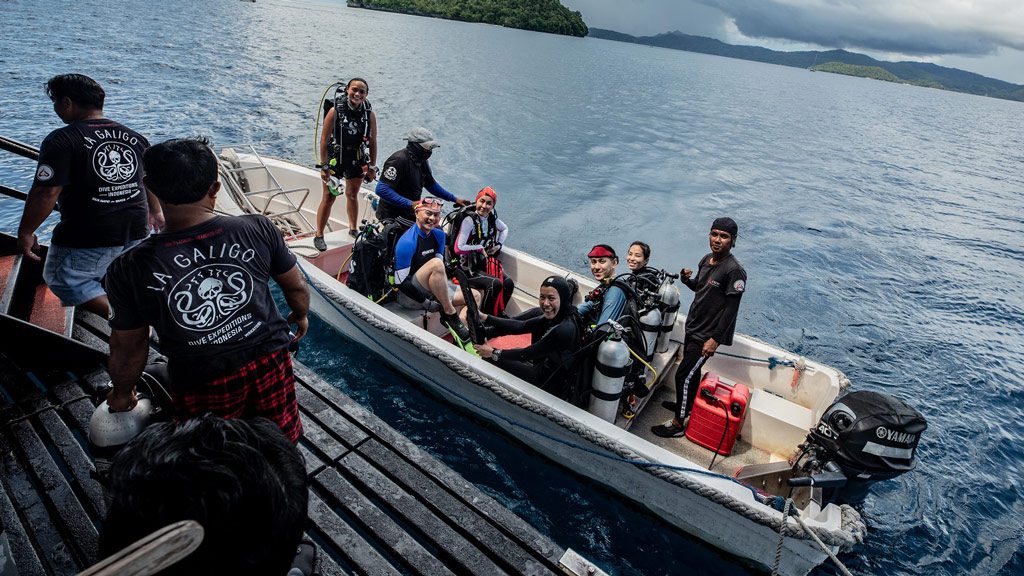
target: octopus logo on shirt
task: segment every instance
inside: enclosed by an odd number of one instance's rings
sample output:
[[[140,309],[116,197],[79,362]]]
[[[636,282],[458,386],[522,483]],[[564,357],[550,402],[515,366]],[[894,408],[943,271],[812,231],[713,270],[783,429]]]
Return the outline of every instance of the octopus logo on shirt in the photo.
[[[212,264],[197,268],[181,279],[170,292],[169,307],[173,318],[178,325],[189,330],[211,331],[219,327],[229,320],[248,303],[252,296],[254,281],[249,272],[239,266],[228,264]]]
[[[111,185],[123,184],[133,179],[138,171],[138,156],[132,148],[118,142],[107,141],[98,146],[93,155],[93,166],[96,174]]]
[[[389,180],[395,180],[397,176],[397,169],[393,166],[388,166],[384,172],[383,177]]]

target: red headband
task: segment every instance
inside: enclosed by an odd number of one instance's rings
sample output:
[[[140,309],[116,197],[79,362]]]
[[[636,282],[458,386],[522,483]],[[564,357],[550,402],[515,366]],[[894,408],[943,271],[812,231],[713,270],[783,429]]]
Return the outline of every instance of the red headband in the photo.
[[[488,186],[481,189],[476,196],[475,200],[479,200],[483,196],[489,196],[492,200],[492,202],[496,203],[496,192],[490,187]]]
[[[588,254],[588,258],[599,258],[603,257],[610,258],[617,258],[617,256],[613,249],[606,245],[595,245],[592,249]]]

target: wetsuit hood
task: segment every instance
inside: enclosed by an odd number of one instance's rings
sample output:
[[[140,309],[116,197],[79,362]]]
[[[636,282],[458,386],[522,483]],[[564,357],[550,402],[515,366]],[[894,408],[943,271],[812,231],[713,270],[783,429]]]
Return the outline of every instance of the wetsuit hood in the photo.
[[[557,314],[552,320],[552,325],[559,323],[568,316],[576,311],[575,306],[571,303],[572,295],[572,290],[568,282],[565,278],[557,276],[550,276],[542,282],[541,287],[549,286],[554,288],[559,296],[560,306]]]

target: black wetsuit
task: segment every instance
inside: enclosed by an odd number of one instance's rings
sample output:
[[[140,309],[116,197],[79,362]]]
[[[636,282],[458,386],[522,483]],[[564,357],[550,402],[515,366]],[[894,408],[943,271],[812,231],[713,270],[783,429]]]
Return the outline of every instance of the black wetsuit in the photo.
[[[569,399],[574,372],[575,356],[580,346],[580,334],[575,312],[571,311],[560,320],[549,320],[540,315],[524,320],[488,316],[485,324],[489,329],[489,336],[530,333],[532,337],[532,344],[525,348],[501,350],[497,366],[565,400]]]
[[[711,254],[707,254],[699,264],[695,276],[683,283],[696,294],[687,314],[682,360],[675,378],[677,404],[676,415],[680,421],[691,412],[699,384],[700,370],[696,371],[687,384],[686,377],[702,356],[703,345],[712,337],[718,344],[727,346],[732,344],[741,297],[745,291],[746,273],[741,263],[731,253],[715,265],[710,264]],[[685,412],[680,412],[682,398],[686,398]]]

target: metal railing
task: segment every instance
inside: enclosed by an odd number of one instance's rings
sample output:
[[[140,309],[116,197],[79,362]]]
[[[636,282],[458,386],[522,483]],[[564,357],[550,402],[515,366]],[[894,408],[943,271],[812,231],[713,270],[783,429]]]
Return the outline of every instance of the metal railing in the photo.
[[[39,159],[39,152],[36,148],[12,139],[0,135],[0,149],[34,161]],[[27,199],[27,194],[4,185],[0,185],[0,194],[24,201]]]

